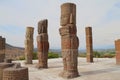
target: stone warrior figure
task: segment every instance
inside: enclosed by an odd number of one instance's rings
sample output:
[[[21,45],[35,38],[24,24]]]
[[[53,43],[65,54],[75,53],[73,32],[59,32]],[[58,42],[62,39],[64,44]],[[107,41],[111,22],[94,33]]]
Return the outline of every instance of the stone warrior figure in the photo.
[[[25,47],[25,56],[26,62],[24,63],[28,64],[32,64],[33,52],[34,45],[33,44],[33,40],[34,28],[32,27],[27,27],[26,30],[26,34]]]
[[[78,55],[78,52],[79,40],[76,34],[77,33],[76,26],[76,5],[72,3],[63,3],[65,4],[61,5],[61,23],[60,23],[62,27],[59,30],[61,37],[62,54],[63,60],[64,69],[62,73],[60,73],[60,77],[61,76],[65,78],[70,78],[77,77],[79,75],[77,67],[78,63],[77,59]]]
[[[38,22],[38,32],[37,41],[38,55],[39,63],[37,64],[37,68],[48,68],[47,59],[48,61],[48,52],[49,48],[48,35],[47,30],[48,24],[48,20],[46,19],[44,20],[42,20]]]

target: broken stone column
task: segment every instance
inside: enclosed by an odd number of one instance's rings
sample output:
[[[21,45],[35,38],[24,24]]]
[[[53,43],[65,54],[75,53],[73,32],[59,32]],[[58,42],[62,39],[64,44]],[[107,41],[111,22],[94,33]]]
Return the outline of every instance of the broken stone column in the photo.
[[[28,68],[22,67],[21,68],[20,64],[15,64],[15,66],[13,67],[7,68],[3,70],[3,80],[29,80],[28,72]]]
[[[116,40],[115,41],[115,45],[116,57],[116,64],[120,65],[120,39]]]
[[[0,62],[4,62],[5,56],[5,42],[6,42],[5,38],[2,38],[2,36],[0,36]]]
[[[87,27],[85,28],[86,32],[86,52],[87,58],[87,62],[93,62],[93,48],[92,35],[92,27]]]
[[[79,40],[76,34],[77,33],[76,26],[76,5],[72,3],[65,3],[61,5],[61,23],[60,21],[61,28],[59,30],[61,37],[61,41],[62,53],[63,63],[64,67],[63,72],[60,73],[60,77],[61,76],[65,78],[70,78],[77,77],[79,75],[77,67],[78,63],[77,56],[78,58],[78,52]]]
[[[11,67],[15,64],[13,63],[2,62],[1,64],[0,62],[0,80],[3,80],[3,70],[6,68]]]
[[[26,35],[25,46],[25,56],[26,62],[24,63],[28,64],[32,64],[33,52],[34,45],[33,44],[33,40],[34,28],[32,27],[27,27],[26,31]]]
[[[48,62],[47,64],[48,56],[49,47],[48,36],[47,30],[48,24],[48,20],[46,19],[44,20],[42,20],[38,22],[38,32],[37,41],[38,55],[39,63],[37,64],[37,68],[48,68]]]

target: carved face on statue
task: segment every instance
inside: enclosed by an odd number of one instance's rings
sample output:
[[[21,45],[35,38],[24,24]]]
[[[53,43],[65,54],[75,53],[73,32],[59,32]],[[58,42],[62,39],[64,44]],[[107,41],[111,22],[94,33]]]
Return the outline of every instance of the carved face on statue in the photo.
[[[46,18],[45,20],[42,20],[38,22],[38,34],[43,33],[47,33],[47,26],[48,22]]]
[[[63,4],[61,7],[61,21],[60,22],[61,26],[66,26],[68,24],[76,24],[76,6],[73,4]]]
[[[61,15],[61,26],[65,26],[65,25],[70,23],[70,15],[68,14],[64,14],[66,15]]]

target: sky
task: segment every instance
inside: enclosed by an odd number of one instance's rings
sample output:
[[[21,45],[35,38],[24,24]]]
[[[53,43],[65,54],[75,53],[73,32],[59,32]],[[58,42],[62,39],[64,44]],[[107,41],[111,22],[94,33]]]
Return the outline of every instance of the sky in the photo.
[[[120,39],[120,0],[0,0],[0,36],[2,36],[6,38],[6,42],[14,46],[24,47],[25,35],[26,31],[26,27],[30,26],[33,27],[34,27],[34,47],[36,47],[37,25],[40,20],[44,19],[48,19],[48,33],[49,37],[50,49],[60,49],[61,47],[61,37],[59,33],[60,23],[60,10],[61,12],[60,6],[64,3],[68,2],[75,3],[77,7],[77,14],[76,12],[77,18],[77,24],[76,22],[77,30],[77,35],[79,39],[80,42],[79,49],[85,49],[86,45],[85,31],[85,27],[90,26],[92,27],[93,39],[93,48],[103,48],[101,49],[108,48],[114,48],[114,42],[116,39]]]

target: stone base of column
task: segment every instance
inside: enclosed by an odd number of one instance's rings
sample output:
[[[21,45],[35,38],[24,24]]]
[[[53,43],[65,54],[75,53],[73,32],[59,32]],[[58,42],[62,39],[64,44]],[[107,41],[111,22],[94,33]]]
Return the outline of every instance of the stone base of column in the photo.
[[[116,62],[117,65],[120,65],[120,62]]]
[[[120,53],[117,53],[116,56],[116,64],[119,65],[120,65]]]
[[[68,71],[70,72],[66,71],[64,71],[62,72],[58,75],[64,78],[71,79],[69,78],[74,78],[79,76],[79,73],[76,71]]]
[[[90,55],[85,56],[87,57],[87,62],[93,63],[91,62],[93,62],[93,57],[94,56]]]
[[[40,69],[43,68],[47,69],[49,67],[46,65],[37,64],[36,67],[36,68]]]
[[[25,62],[25,64],[34,64],[31,62]]]

